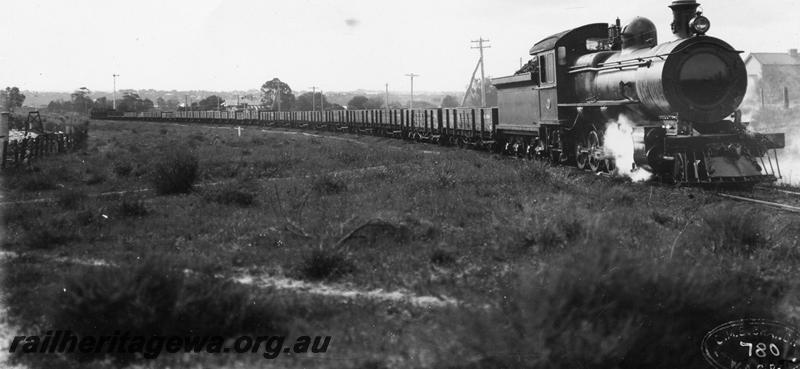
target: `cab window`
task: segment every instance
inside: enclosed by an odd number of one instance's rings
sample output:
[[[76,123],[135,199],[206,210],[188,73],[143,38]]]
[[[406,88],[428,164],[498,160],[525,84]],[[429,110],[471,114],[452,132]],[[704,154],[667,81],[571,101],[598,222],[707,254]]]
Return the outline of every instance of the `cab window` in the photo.
[[[548,52],[550,53],[543,54],[539,56],[540,84],[550,84],[555,83],[555,56],[554,52]]]

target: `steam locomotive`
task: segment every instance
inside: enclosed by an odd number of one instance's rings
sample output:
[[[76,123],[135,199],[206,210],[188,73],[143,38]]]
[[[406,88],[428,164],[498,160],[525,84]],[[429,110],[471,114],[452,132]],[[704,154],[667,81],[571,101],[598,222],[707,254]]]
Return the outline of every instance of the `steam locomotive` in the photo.
[[[665,181],[692,184],[756,183],[775,180],[781,175],[775,150],[784,146],[784,134],[760,134],[749,131],[737,108],[743,100],[747,85],[746,70],[738,51],[722,40],[707,35],[711,22],[697,10],[696,0],[676,0],[670,6],[674,16],[672,27],[675,40],[658,44],[655,24],[645,18],[636,18],[623,28],[619,22],[590,24],[553,35],[535,44],[530,50],[531,61],[513,75],[492,80],[498,91],[498,108],[452,109],[392,109],[348,111],[309,111],[165,112],[133,113],[105,118],[264,125],[334,130],[400,137],[445,144],[493,149],[516,155],[546,158],[556,163],[572,164],[584,170],[618,172],[641,168]],[[610,129],[624,125],[621,142],[611,143]],[[614,153],[619,143],[630,148],[622,157]]]
[[[777,157],[770,157],[770,151],[784,146],[784,134],[757,134],[749,131],[738,110],[747,89],[746,69],[738,51],[722,40],[707,35],[711,22],[697,10],[699,4],[694,0],[676,0],[669,6],[673,13],[672,31],[676,40],[658,44],[656,26],[649,19],[637,17],[622,29],[619,20],[611,26],[604,23],[590,24],[553,35],[537,43],[530,49],[531,61],[513,75],[492,80],[498,91],[499,110],[498,139],[507,150],[546,157],[555,162],[571,162],[581,169],[615,171],[614,157],[604,145],[609,125],[625,123],[631,137],[632,165],[648,170],[662,178],[681,183],[713,183],[774,181],[780,173]]]

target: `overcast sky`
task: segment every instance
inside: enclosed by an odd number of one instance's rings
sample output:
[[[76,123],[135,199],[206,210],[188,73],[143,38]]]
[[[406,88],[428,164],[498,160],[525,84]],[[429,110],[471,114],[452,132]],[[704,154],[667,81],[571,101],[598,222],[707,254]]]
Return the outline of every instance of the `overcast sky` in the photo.
[[[490,39],[491,49],[486,49],[486,74],[496,76],[512,74],[533,43],[551,34],[588,23],[624,21],[638,15],[648,17],[659,26],[659,41],[671,40],[669,0],[557,0],[404,0],[392,1],[342,0],[332,1],[310,0],[190,0],[172,1],[150,0],[125,1],[95,0],[5,1],[0,24],[0,85],[40,91],[71,91],[82,86],[99,91],[111,91],[113,73],[119,74],[117,88],[231,90],[257,88],[268,79],[279,77],[297,91],[317,86],[329,92],[359,89],[382,90],[386,82],[394,92],[409,89],[408,73],[417,73],[415,91],[464,90],[478,58],[477,50],[470,50],[470,41],[479,37]],[[699,0],[712,23],[710,34],[726,40],[739,50],[781,52],[800,47],[800,2],[788,0]]]

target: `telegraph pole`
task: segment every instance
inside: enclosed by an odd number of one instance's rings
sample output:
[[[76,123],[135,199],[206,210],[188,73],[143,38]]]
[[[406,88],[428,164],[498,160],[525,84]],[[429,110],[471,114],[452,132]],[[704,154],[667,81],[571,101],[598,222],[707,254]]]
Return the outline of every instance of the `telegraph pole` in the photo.
[[[414,87],[413,89],[414,83],[414,78],[419,76],[419,75],[412,73],[408,74],[405,75],[409,77],[410,77],[411,87],[411,101],[410,99],[409,109],[413,109]]]
[[[312,86],[312,107],[311,111],[315,111],[315,96],[316,86]]]
[[[320,101],[321,111],[324,112],[324,96],[323,91],[324,90],[320,89]]]
[[[113,92],[112,109],[115,110],[116,110],[116,77],[120,76],[116,74],[112,74],[113,80]]]
[[[386,106],[386,110],[389,110],[389,94],[388,83],[386,83],[385,86]]]
[[[491,46],[485,46],[483,42],[488,42],[491,40],[482,39],[482,37],[478,40],[474,40],[470,42],[477,43],[478,46],[472,46],[471,49],[480,49],[480,57],[479,61],[481,70],[481,106],[486,108],[486,94],[485,90],[486,84],[485,84],[484,61],[484,55],[483,50],[486,48],[491,48]]]

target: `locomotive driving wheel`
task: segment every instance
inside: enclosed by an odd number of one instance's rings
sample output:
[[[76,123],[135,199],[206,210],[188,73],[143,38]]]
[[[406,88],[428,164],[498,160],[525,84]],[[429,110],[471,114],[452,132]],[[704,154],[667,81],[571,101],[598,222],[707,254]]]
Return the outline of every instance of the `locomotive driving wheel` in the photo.
[[[586,141],[588,149],[587,157],[588,161],[588,165],[591,170],[597,172],[600,168],[603,162],[602,158],[603,154],[603,148],[602,148],[598,134],[596,130],[593,130],[588,133]]]
[[[579,169],[584,170],[589,166],[591,153],[588,137],[577,140],[575,147],[576,164]]]
[[[616,169],[615,159],[614,158],[610,158],[606,157],[608,158],[603,159],[603,163],[605,171],[608,173],[614,173]]]

